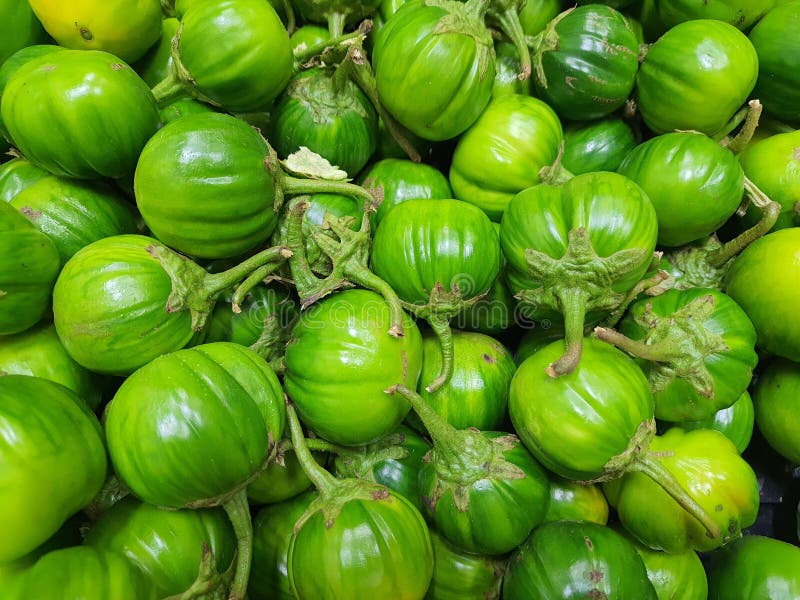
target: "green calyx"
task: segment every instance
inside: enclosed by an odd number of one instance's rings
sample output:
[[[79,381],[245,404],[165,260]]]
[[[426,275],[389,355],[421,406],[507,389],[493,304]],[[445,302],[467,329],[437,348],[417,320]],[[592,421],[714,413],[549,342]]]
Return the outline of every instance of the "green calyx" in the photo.
[[[326,527],[331,529],[345,504],[352,501],[379,501],[391,499],[391,494],[386,487],[356,478],[337,479],[316,462],[310,451],[294,407],[287,400],[286,411],[293,449],[300,465],[318,491],[318,495],[295,524],[294,535],[298,533],[311,517],[318,513],[322,513]]]
[[[439,7],[447,11],[434,28],[434,35],[455,34],[469,36],[475,41],[477,48],[479,78],[483,79],[487,76],[490,64],[494,59],[494,44],[491,34],[485,25],[484,17],[489,8],[490,0],[469,0],[465,3],[452,0],[425,0],[425,5]]]
[[[359,90],[353,82],[348,79],[344,81],[340,89],[335,88],[334,79],[322,70],[317,72],[294,78],[287,87],[285,94],[303,104],[308,110],[314,123],[318,125],[323,124],[347,112],[354,112],[364,118],[369,115],[359,100]]]
[[[488,10],[489,19],[497,24],[514,45],[520,58],[521,68],[518,79],[522,81],[526,80],[530,77],[532,69],[530,53],[526,37],[519,16],[520,11],[524,8],[525,0],[494,0]]]
[[[183,593],[166,598],[163,600],[226,600],[228,596],[228,589],[231,585],[234,574],[234,563],[223,573],[218,572],[216,558],[212,550],[207,544],[203,542],[201,560],[198,576],[190,588]]]
[[[643,340],[633,340],[612,329],[595,328],[595,336],[616,346],[631,355],[653,363],[648,370],[648,378],[653,393],[661,392],[676,380],[686,380],[699,395],[708,398],[714,398],[715,382],[705,363],[710,357],[728,352],[729,348],[721,336],[705,327],[705,323],[713,314],[716,309],[714,296],[709,294],[695,299],[667,317],[659,317],[652,312],[652,306],[648,304],[644,312],[635,318],[635,323],[648,332]]]
[[[758,222],[735,238],[723,244],[714,234],[698,245],[687,246],[669,254],[667,258],[681,274],[674,283],[674,288],[683,290],[698,287],[719,289],[727,272],[735,257],[752,243],[772,230],[781,212],[781,205],[772,200],[749,179],[745,177],[745,189],[747,199],[740,211],[746,210],[748,203],[752,203],[762,214]]]
[[[185,67],[180,59],[180,45],[183,29],[183,23],[180,23],[171,44],[171,64],[165,79],[160,82],[151,90],[158,104],[159,108],[163,108],[181,97],[190,97],[202,102],[220,108],[220,104],[200,92],[193,77]]]
[[[401,385],[396,385],[386,391],[390,394],[397,394],[409,401],[430,435],[434,446],[425,456],[424,461],[432,463],[437,475],[434,490],[424,499],[433,512],[437,503],[448,491],[452,492],[453,501],[459,511],[464,512],[469,509],[471,485],[482,479],[523,479],[526,475],[520,468],[505,459],[505,454],[521,442],[516,436],[509,435],[491,439],[472,428],[461,430],[455,428],[439,415],[416,393]]]
[[[527,37],[527,44],[534,53],[533,62],[533,71],[535,72],[537,81],[541,87],[546,89],[548,85],[547,77],[543,65],[543,56],[548,52],[559,50],[560,41],[560,37],[556,30],[560,22],[576,9],[573,7],[557,15],[546,27],[543,31],[532,37]]]
[[[333,217],[327,213],[322,227],[312,225],[310,235],[323,254],[330,260],[330,273],[321,279],[315,275],[306,255],[306,241],[302,225],[303,217],[309,206],[307,202],[302,201],[295,204],[290,210],[287,231],[287,243],[293,254],[289,264],[303,308],[307,307],[338,289],[350,287],[356,284],[381,294],[389,306],[391,317],[390,335],[401,338],[404,334],[403,322],[405,317],[400,299],[388,283],[374,274],[368,266],[371,243],[369,213],[373,209],[371,205],[366,206],[359,230],[353,231],[350,225],[349,219]]]
[[[718,538],[721,534],[720,529],[714,521],[681,484],[672,472],[667,469],[660,460],[664,454],[650,452],[649,447],[655,435],[656,428],[654,419],[649,419],[641,423],[632,437],[626,450],[611,459],[605,464],[603,476],[586,483],[598,483],[612,480],[622,477],[625,473],[639,472],[647,476],[660,486],[666,492],[688,513],[697,519],[707,529],[707,535],[712,538]]]
[[[171,313],[189,310],[192,318],[192,328],[196,331],[202,330],[210,314],[219,295],[225,290],[248,278],[254,272],[264,273],[264,267],[274,270],[292,254],[287,247],[275,247],[262,251],[229,270],[215,274],[210,274],[201,267],[186,257],[176,253],[163,245],[155,243],[147,247],[148,254],[157,259],[170,278],[172,285],[172,290],[166,305],[166,310]]]
[[[405,441],[405,433],[394,433],[386,436],[378,442],[358,448],[343,448],[338,452],[335,460],[336,472],[342,477],[349,477],[374,481],[373,466],[388,460],[402,460],[410,456],[410,451],[402,445]]]
[[[532,249],[526,249],[526,257],[531,277],[540,283],[539,287],[520,292],[516,297],[531,308],[560,311],[564,316],[566,349],[564,355],[549,367],[547,372],[552,378],[572,372],[578,365],[582,351],[585,315],[590,311],[611,312],[630,301],[630,295],[613,290],[614,283],[641,265],[648,253],[648,249],[638,248],[622,250],[607,257],[600,257],[594,250],[587,231],[582,227],[569,231],[567,250],[561,258],[555,259],[543,252]]]

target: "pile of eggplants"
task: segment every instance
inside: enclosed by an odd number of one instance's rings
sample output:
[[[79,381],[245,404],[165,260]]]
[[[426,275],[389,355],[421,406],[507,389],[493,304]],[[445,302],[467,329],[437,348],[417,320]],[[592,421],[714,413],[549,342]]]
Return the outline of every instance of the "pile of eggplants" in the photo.
[[[0,598],[80,600],[480,600],[800,598],[800,179],[800,1],[566,0],[162,0],[82,2],[66,7],[38,0],[0,0],[0,527]]]

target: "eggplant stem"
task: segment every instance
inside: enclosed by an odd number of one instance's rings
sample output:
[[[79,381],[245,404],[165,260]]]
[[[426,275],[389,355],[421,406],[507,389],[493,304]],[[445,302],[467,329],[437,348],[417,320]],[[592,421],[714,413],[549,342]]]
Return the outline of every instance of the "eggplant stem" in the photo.
[[[287,175],[282,175],[280,183],[285,194],[290,195],[301,195],[323,193],[339,194],[359,199],[367,203],[374,203],[375,199],[367,190],[355,184],[338,181],[333,181],[318,179],[306,179],[298,178]]]
[[[336,486],[337,482],[336,478],[323,468],[317,462],[313,457],[306,443],[302,428],[295,410],[291,402],[287,398],[286,403],[286,414],[291,436],[292,444],[295,454],[304,472],[314,484],[318,491],[322,494]]]
[[[633,356],[652,362],[668,362],[672,359],[674,354],[656,346],[647,344],[641,341],[631,339],[613,329],[602,327],[595,327],[594,332],[595,336],[603,341],[608,343]]]
[[[433,381],[425,387],[428,393],[436,392],[451,378],[453,371],[453,338],[448,318],[435,315],[430,315],[427,320],[438,339],[442,358],[442,364],[439,373]]]
[[[253,542],[253,533],[251,517],[245,487],[228,500],[223,506],[233,526],[237,539],[236,569],[228,600],[243,600],[246,594],[252,560]]]
[[[355,32],[347,33],[334,38],[330,38],[310,47],[302,49],[295,49],[294,54],[295,60],[302,64],[312,58],[321,54],[329,48],[341,45],[352,40],[364,39],[372,29],[372,22],[366,19]]]
[[[343,12],[335,11],[328,16],[328,27],[331,38],[336,38],[342,36],[345,28],[346,16]]]
[[[253,272],[258,270],[269,264],[279,265],[292,256],[291,250],[284,246],[276,246],[259,252],[236,266],[220,273],[208,275],[205,279],[206,289],[209,294],[217,294],[244,280],[248,279]]]
[[[581,289],[567,288],[558,294],[559,304],[564,317],[565,329],[565,351],[559,359],[547,367],[546,372],[549,376],[554,378],[571,373],[578,367],[582,354],[582,347],[586,309],[588,294]]]
[[[513,7],[508,9],[495,15],[495,17],[503,31],[513,43],[516,48],[520,58],[521,68],[518,78],[521,82],[529,79],[532,71],[532,64],[530,52],[517,10]]]
[[[681,485],[669,469],[665,467],[661,461],[650,453],[642,453],[629,466],[628,471],[638,471],[650,478],[669,494],[681,507],[700,522],[707,531],[708,536],[713,539],[720,538],[721,530],[708,513]]]
[[[736,154],[742,152],[752,139],[758,127],[763,108],[761,102],[757,99],[753,99],[748,104],[748,110],[744,124],[739,132],[727,145],[728,150]]]

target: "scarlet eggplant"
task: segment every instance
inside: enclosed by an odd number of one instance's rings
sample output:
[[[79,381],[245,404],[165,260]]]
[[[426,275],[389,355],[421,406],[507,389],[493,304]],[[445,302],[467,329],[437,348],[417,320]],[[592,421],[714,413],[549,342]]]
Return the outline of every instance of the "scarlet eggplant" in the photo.
[[[706,528],[644,473],[628,472],[622,478],[607,482],[604,487],[609,503],[616,508],[620,520],[627,530],[642,543],[652,548],[677,553],[687,550],[710,551],[740,536],[743,529],[755,523],[759,505],[759,486],[752,468],[739,454],[732,442],[719,432],[711,430],[685,431],[679,428],[672,428],[663,435],[651,439],[650,450],[665,468],[707,513],[718,527],[722,535],[716,539],[709,536]]]
[[[453,372],[448,382],[431,394],[420,384],[418,391],[423,400],[456,429],[474,428],[482,430],[500,430],[506,420],[508,388],[516,366],[510,353],[500,342],[486,335],[476,333],[453,331]],[[421,382],[431,381],[440,371],[442,360],[439,344],[435,336],[428,335],[423,338],[423,362]],[[416,427],[421,423],[411,415],[410,420]]]
[[[642,187],[655,207],[658,218],[658,243],[662,246],[676,247],[706,237],[715,231],[733,215],[741,203],[744,184],[744,172],[734,154],[709,137],[695,132],[678,132],[655,137],[636,147],[622,162],[618,171]]]
[[[418,328],[408,316],[402,313],[404,336],[397,338],[386,334],[393,321],[389,306],[378,294],[364,290],[348,290],[327,298],[302,314],[287,343],[285,382],[287,392],[307,426],[326,440],[343,445],[362,445],[380,439],[399,425],[410,409],[409,404],[385,396],[384,389],[399,381],[411,387],[416,387],[422,363],[422,340]]]
[[[157,589],[160,597],[185,594],[188,598],[193,593],[225,594],[230,581],[231,569],[236,550],[236,536],[222,509],[217,508],[201,510],[165,510],[137,500],[129,496],[121,500],[112,507],[95,523],[85,539],[85,544],[94,548],[112,551],[122,555],[138,568]]]
[[[69,355],[56,333],[54,326],[50,323],[43,323],[22,333],[0,337],[0,375],[17,374],[43,378],[63,385],[74,392],[93,410],[97,409],[101,400],[101,391],[100,378],[75,362]]]
[[[795,422],[800,402],[800,369],[795,362],[775,357],[769,362],[757,381],[754,392],[755,418],[759,429],[772,448],[789,461],[790,465],[800,465],[800,439],[798,439]]]
[[[288,34],[273,7],[263,0],[226,0],[212,3],[193,2],[182,14],[169,74],[152,91],[161,106],[183,95],[187,95],[234,112],[254,112],[267,109],[288,83],[292,72],[293,56]]]
[[[39,231],[20,213],[13,207],[6,203],[0,202],[0,230],[2,237],[0,244],[0,254],[3,258],[0,268],[0,335],[15,334],[26,330],[38,322],[49,308],[54,283],[59,272],[60,263],[57,247],[51,239]]]
[[[106,473],[106,456],[100,424],[83,402],[71,391],[63,386],[44,379],[21,375],[0,376],[0,462],[3,466],[0,490],[0,524],[6,533],[0,541],[0,563],[11,562],[28,554],[52,536],[68,518],[89,503],[102,486]],[[49,597],[45,594],[25,597]]]
[[[358,479],[336,479],[316,463],[305,444],[301,427],[293,408],[286,406],[293,446],[300,462],[319,492],[295,525],[288,553],[288,573],[292,591],[299,600],[315,600],[325,597],[390,597],[399,600],[422,600],[431,580],[433,565],[433,552],[428,528],[422,516],[409,500],[383,486]]]
[[[512,291],[524,304],[526,317],[564,323],[567,345],[565,354],[547,369],[554,377],[571,372],[580,360],[585,322],[593,323],[626,305],[643,290],[639,283],[653,260],[657,234],[656,213],[644,190],[625,177],[614,173],[601,172],[579,175],[560,187],[541,185],[522,191],[514,197],[502,219],[500,234],[502,250],[508,261],[506,274]]]
[[[615,9],[598,4],[591,4],[566,11],[553,19],[533,41],[535,83],[537,94],[557,111],[563,117],[575,120],[590,120],[607,116],[622,106],[633,91],[638,69],[639,43],[627,19]]]
[[[98,51],[60,50],[29,61],[11,77],[2,95],[2,119],[15,144],[29,160],[57,175],[85,179],[102,177],[119,178],[131,176],[142,148],[160,124],[156,101],[147,86],[130,67],[113,55]]]
[[[508,600],[528,600],[535,597],[544,600],[577,600],[587,598],[635,598],[641,600],[656,600],[657,596],[648,579],[644,564],[631,543],[612,529],[593,523],[563,521],[546,524],[536,529],[528,540],[511,556],[503,585],[503,599]]]
[[[452,334],[448,322],[488,290],[498,275],[500,266],[500,249],[497,235],[487,216],[475,206],[458,200],[429,200],[421,199],[405,202],[395,207],[381,222],[375,234],[372,252],[372,262],[375,273],[393,288],[406,308],[428,321],[439,339],[442,350],[442,367],[436,378],[427,384],[428,392],[434,392],[447,382],[451,375],[453,364]]]
[[[708,571],[709,600],[727,600],[745,593],[752,598],[794,598],[800,596],[800,549],[790,544],[761,536],[747,535],[711,555]]]
[[[350,79],[321,68],[314,68],[296,74],[285,89],[272,114],[273,125],[271,139],[279,156],[285,157],[304,146],[323,157],[353,177],[360,172],[377,148],[378,138],[378,117],[368,98]]]
[[[507,553],[520,544],[544,518],[549,500],[549,485],[545,471],[533,458],[515,435],[494,431],[480,432],[474,429],[456,429],[435,412],[420,396],[403,386],[394,386],[386,392],[399,395],[410,402],[433,440],[433,448],[426,456],[419,477],[426,517],[435,524],[437,530],[458,549],[475,554],[498,555]]]
[[[596,328],[595,335],[636,357],[648,378],[655,401],[655,417],[661,420],[676,422],[710,419],[717,411],[730,407],[747,389],[758,359],[755,351],[756,331],[745,313],[731,298],[716,290],[699,288],[687,290],[670,290],[661,295],[634,303],[620,325],[621,333],[606,328]]]
[[[252,529],[245,488],[267,464],[285,427],[283,392],[277,377],[268,365],[254,352],[232,343],[218,342],[160,356],[126,379],[107,408],[105,426],[109,452],[116,472],[132,492],[148,503],[167,508],[202,508],[224,506],[237,536],[237,560],[230,600],[241,600],[244,596],[249,574],[252,549]]]
[[[579,481],[606,481],[621,477],[626,473],[643,474],[638,479],[665,490],[664,498],[683,511],[682,521],[690,521],[698,531],[708,531],[707,543],[722,544],[720,529],[729,526],[727,521],[720,522],[721,513],[713,513],[713,505],[709,508],[706,488],[685,487],[681,482],[682,473],[669,469],[659,453],[648,449],[655,433],[654,402],[646,377],[634,362],[614,347],[592,338],[584,341],[584,358],[573,372],[558,378],[548,377],[545,366],[563,351],[564,342],[554,342],[531,356],[519,367],[511,383],[508,411],[515,429],[535,458],[556,475]],[[666,449],[662,443],[658,449]]]
[[[499,600],[501,596],[502,581],[505,570],[505,561],[493,557],[479,556],[461,551],[454,547],[436,532],[432,530],[431,537],[433,543],[434,561],[433,578],[424,600]]]
[[[160,130],[143,150],[136,169],[134,185],[138,206],[145,221],[156,237],[178,251],[205,258],[223,258],[241,255],[267,240],[277,225],[277,215],[286,194],[325,192],[353,195],[368,203],[373,197],[357,186],[339,182],[293,178],[285,173],[273,150],[254,128],[232,116],[214,113],[204,113],[185,117]]]
[[[500,220],[508,204],[515,194],[540,182],[542,169],[555,162],[562,142],[562,128],[557,116],[547,104],[536,98],[514,94],[493,99],[478,119],[460,139],[454,153],[449,173],[450,183],[456,198],[477,205],[494,221]]]
[[[753,46],[743,33],[731,25],[717,20],[699,19],[678,24],[662,36],[648,51],[637,76],[638,107],[648,127],[657,133],[664,133],[674,130],[695,130],[712,136],[725,133],[726,124],[743,103],[754,87],[758,73],[758,57]]]
[[[495,74],[495,58],[492,38],[483,21],[490,0],[470,0],[465,3],[412,0],[401,7],[377,35],[372,58],[380,101],[398,122],[417,135],[427,140],[438,141],[454,138],[475,122],[490,100]]]
[[[201,267],[148,237],[136,235],[123,235],[102,239],[83,248],[67,262],[60,274],[53,292],[53,310],[56,329],[69,354],[80,364],[96,372],[127,375],[160,355],[181,349],[203,328],[218,296],[264,265],[277,266],[287,249],[278,248],[265,250],[232,269],[216,274],[209,274]],[[75,303],[75,297],[91,298],[91,303]]]

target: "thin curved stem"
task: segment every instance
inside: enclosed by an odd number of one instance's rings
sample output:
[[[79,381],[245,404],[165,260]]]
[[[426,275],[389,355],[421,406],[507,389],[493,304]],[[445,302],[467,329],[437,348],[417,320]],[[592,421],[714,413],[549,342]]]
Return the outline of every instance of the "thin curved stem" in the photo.
[[[389,306],[391,323],[389,334],[394,337],[399,338],[404,336],[404,325],[403,325],[405,314],[403,310],[401,301],[392,287],[385,281],[376,275],[363,265],[348,264],[345,274],[353,283],[381,294]]]
[[[337,181],[331,181],[319,179],[303,179],[284,175],[281,179],[281,183],[284,193],[288,195],[300,195],[322,193],[338,194],[356,198],[370,204],[375,203],[375,198],[366,190],[358,185]]]
[[[276,246],[262,251],[247,259],[238,265],[232,268],[217,274],[211,274],[206,277],[204,282],[207,292],[211,294],[219,293],[246,279],[255,271],[267,264],[271,263],[275,263],[279,264],[292,256],[292,252],[286,246]]]
[[[564,317],[565,331],[565,352],[557,361],[548,366],[546,371],[549,376],[554,378],[573,372],[578,365],[582,354],[583,333],[588,295],[582,289],[567,289],[559,294],[559,304]]]
[[[233,312],[238,313],[242,312],[240,306],[247,294],[254,288],[265,280],[272,273],[280,267],[281,262],[266,264],[252,272],[236,289],[231,300]]]
[[[652,362],[669,362],[674,356],[672,353],[665,349],[655,345],[649,345],[641,341],[631,339],[613,329],[598,327],[594,329],[595,335],[600,339],[608,343],[613,345],[631,355]]]
[[[329,15],[328,20],[328,27],[331,38],[341,37],[345,29],[346,15],[337,11]]]
[[[336,486],[337,482],[334,476],[319,465],[312,455],[306,443],[302,428],[293,405],[287,399],[286,406],[287,421],[290,429],[292,444],[296,456],[304,472],[314,484],[318,491],[322,494]]]
[[[720,528],[703,507],[698,504],[682,486],[672,473],[663,464],[660,460],[648,452],[637,457],[631,464],[628,470],[641,472],[660,486],[688,513],[697,519],[705,528],[712,539],[720,538],[721,533]]]
[[[252,560],[253,540],[253,533],[251,517],[245,487],[237,493],[227,502],[223,506],[233,526],[237,539],[236,569],[228,600],[243,600],[246,594]]]
[[[426,386],[426,391],[430,393],[435,392],[448,382],[452,375],[453,369],[453,354],[454,352],[452,332],[449,323],[449,319],[435,315],[430,315],[427,320],[439,341],[442,359],[442,363],[439,374],[431,383]]]
[[[337,37],[328,39],[308,48],[298,49],[294,50],[294,56],[295,60],[302,64],[312,58],[321,54],[328,48],[361,38],[363,39],[372,28],[371,22],[369,22],[369,27],[365,30],[363,24],[359,29],[354,32],[347,33]]]
[[[509,8],[495,16],[503,31],[509,38],[517,49],[521,64],[521,69],[518,75],[518,79],[522,81],[529,79],[532,71],[532,63],[529,49],[526,41],[526,37],[521,24],[516,8]]]
[[[757,98],[748,102],[749,109],[743,126],[739,133],[733,138],[727,146],[728,150],[738,155],[750,142],[758,127],[763,108],[762,104]]]

